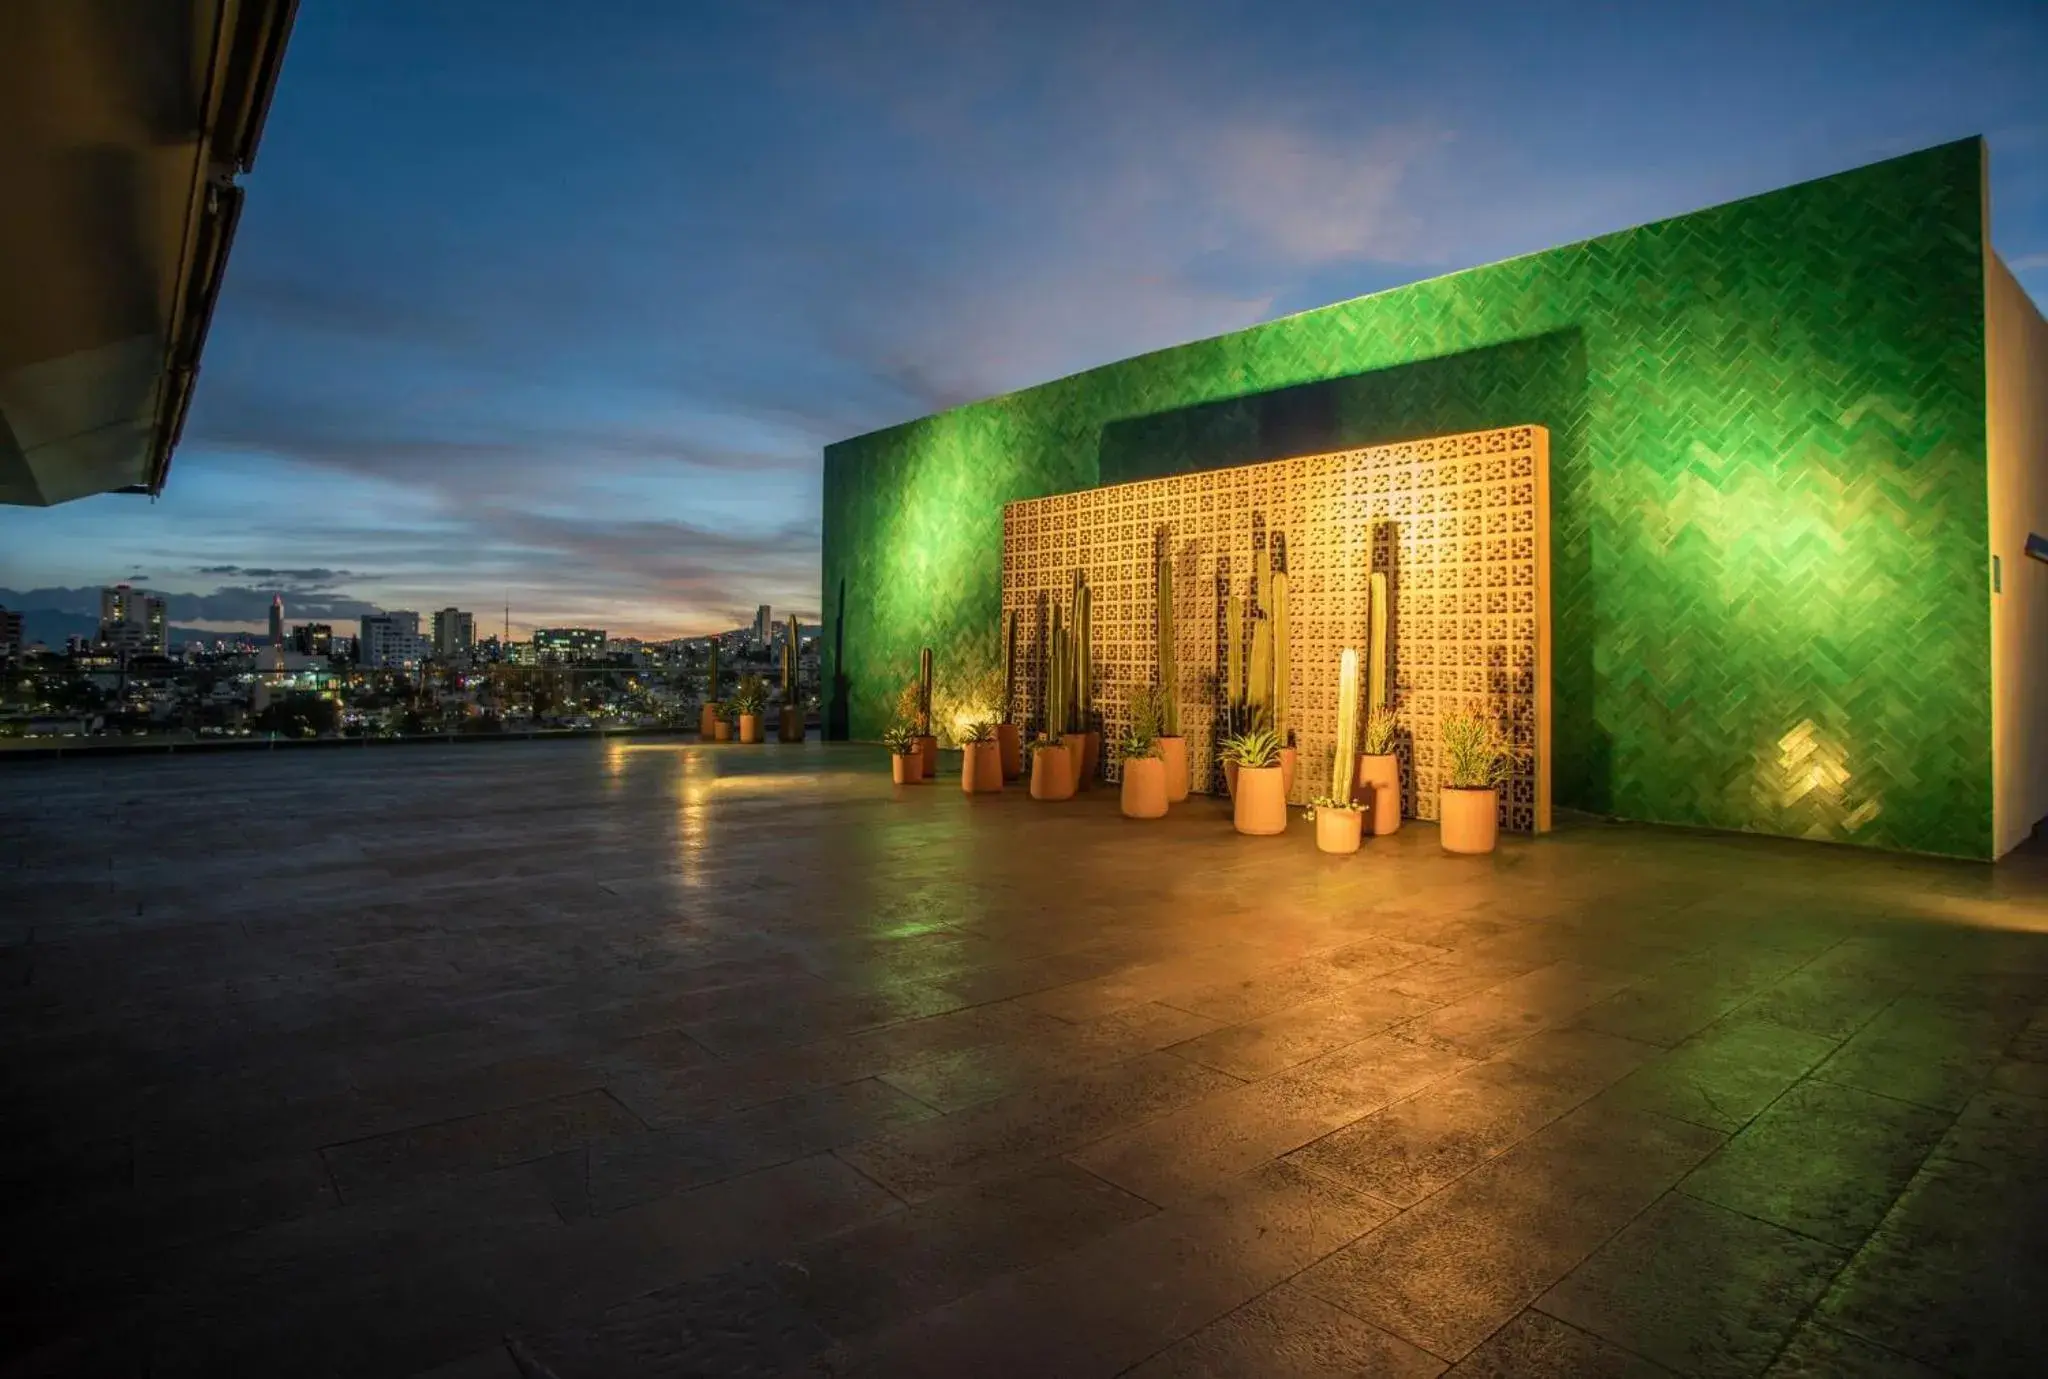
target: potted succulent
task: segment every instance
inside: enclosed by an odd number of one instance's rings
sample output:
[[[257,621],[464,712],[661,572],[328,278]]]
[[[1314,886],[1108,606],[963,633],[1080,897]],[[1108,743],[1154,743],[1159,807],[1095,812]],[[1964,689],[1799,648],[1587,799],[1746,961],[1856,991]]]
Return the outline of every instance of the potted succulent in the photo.
[[[1166,815],[1169,801],[1166,766],[1157,749],[1158,693],[1151,690],[1138,690],[1131,695],[1131,725],[1117,746],[1121,766],[1121,811],[1126,817],[1140,819],[1160,818]]]
[[[749,744],[758,744],[764,741],[762,717],[766,705],[767,693],[765,682],[759,675],[749,674],[741,677],[732,701],[736,713],[738,742]]]
[[[1364,808],[1352,800],[1357,758],[1358,704],[1358,659],[1355,650],[1346,647],[1341,654],[1336,742],[1332,754],[1329,792],[1314,799],[1310,816],[1315,820],[1318,850],[1335,854],[1355,853],[1360,845]]]
[[[728,742],[732,740],[738,716],[735,701],[725,700],[716,705],[715,741]]]
[[[1073,772],[1073,754],[1068,744],[1058,736],[1036,738],[1029,746],[1031,762],[1029,791],[1031,798],[1038,800],[1065,800],[1072,798],[1076,788]]]
[[[1224,745],[1225,761],[1236,766],[1233,804],[1234,824],[1239,832],[1252,835],[1270,835],[1285,832],[1287,807],[1281,762],[1281,742],[1270,729],[1255,728],[1228,739]]]
[[[1442,848],[1453,853],[1481,854],[1493,851],[1497,841],[1500,786],[1508,777],[1509,761],[1505,748],[1493,724],[1469,710],[1446,717],[1440,724],[1444,775],[1440,795],[1440,832]]]
[[[922,780],[922,758],[912,726],[900,719],[892,722],[881,739],[890,752],[893,783],[899,785],[917,783]]]
[[[1003,788],[1003,776],[1000,753],[994,724],[981,719],[965,729],[961,742],[962,754],[961,789],[966,793],[1000,792]]]
[[[721,717],[718,695],[719,683],[718,644],[715,639],[709,643],[705,692],[700,718],[699,736],[701,740],[714,740]]]
[[[1169,803],[1184,801],[1191,790],[1185,740],[1179,731],[1178,668],[1173,611],[1173,584],[1169,543],[1162,536],[1157,561],[1156,601],[1158,734],[1156,741],[1165,777],[1166,798]]]

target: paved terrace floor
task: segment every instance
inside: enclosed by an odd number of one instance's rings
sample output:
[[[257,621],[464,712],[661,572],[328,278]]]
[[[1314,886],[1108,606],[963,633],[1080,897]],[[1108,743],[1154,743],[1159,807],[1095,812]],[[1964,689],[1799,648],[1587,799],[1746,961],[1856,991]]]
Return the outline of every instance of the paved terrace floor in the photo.
[[[5,1239],[0,1374],[486,1376],[799,1375],[2038,1375],[2048,1294],[2048,869],[2028,858],[1992,869],[1779,841],[1583,823],[1481,860],[1444,857],[1427,825],[1327,860],[1299,822],[1283,840],[1237,838],[1215,802],[1195,800],[1158,825],[1122,821],[1107,790],[1062,807],[891,785],[874,749],[580,742],[29,764],[0,773]]]

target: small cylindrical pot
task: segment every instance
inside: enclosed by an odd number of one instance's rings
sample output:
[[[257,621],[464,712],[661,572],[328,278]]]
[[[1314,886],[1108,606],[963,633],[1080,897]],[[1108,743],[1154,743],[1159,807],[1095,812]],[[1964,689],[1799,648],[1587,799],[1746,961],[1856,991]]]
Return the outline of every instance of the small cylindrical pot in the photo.
[[[806,730],[802,710],[794,706],[784,706],[779,713],[778,738],[781,743],[803,742],[805,738]]]
[[[707,740],[715,739],[720,720],[714,707],[707,705],[701,709],[699,732],[700,739]]]
[[[1401,827],[1401,781],[1399,756],[1389,754],[1360,754],[1352,798],[1366,808],[1366,828],[1375,836],[1391,834]]]
[[[1234,824],[1239,833],[1263,836],[1283,833],[1286,828],[1286,800],[1281,766],[1239,767],[1234,795]]]
[[[1015,780],[1022,776],[1024,768],[1020,735],[1014,723],[1004,722],[997,725],[996,738],[1002,775],[1005,780]]]
[[[921,781],[921,759],[916,753],[891,752],[892,781],[899,785],[915,783]]]
[[[1497,843],[1499,801],[1497,788],[1442,787],[1440,791],[1440,827],[1441,845],[1446,851],[1464,854],[1481,854],[1493,851]]]
[[[739,718],[739,741],[744,744],[758,744],[764,741],[762,723],[760,714],[743,714]]]
[[[1232,759],[1226,759],[1224,763],[1224,771],[1227,794],[1234,799],[1236,794],[1240,768],[1237,762]]]
[[[1290,745],[1281,749],[1280,758],[1283,786],[1283,796],[1292,800],[1292,790],[1295,778],[1296,756],[1296,749]]]
[[[1191,791],[1185,739],[1179,736],[1162,736],[1156,739],[1158,752],[1164,769],[1166,798],[1169,803],[1183,802]]]
[[[719,718],[715,726],[714,740],[720,742],[729,742],[732,737],[732,724],[724,718]]]
[[[1000,792],[1003,788],[1003,778],[998,744],[992,739],[985,742],[966,742],[962,747],[961,789],[966,793],[981,793]]]
[[[1047,747],[1031,753],[1031,770],[1029,792],[1034,800],[1066,800],[1074,794],[1071,753],[1059,747]]]
[[[1324,853],[1347,854],[1356,852],[1360,847],[1364,814],[1362,810],[1318,806],[1315,811],[1317,847]]]
[[[917,749],[922,762],[922,774],[925,779],[935,778],[938,750],[936,735],[926,734],[916,738]]]
[[[1157,756],[1126,759],[1122,764],[1120,811],[1127,817],[1138,819],[1156,819],[1166,815],[1168,807],[1168,778],[1163,760]]]

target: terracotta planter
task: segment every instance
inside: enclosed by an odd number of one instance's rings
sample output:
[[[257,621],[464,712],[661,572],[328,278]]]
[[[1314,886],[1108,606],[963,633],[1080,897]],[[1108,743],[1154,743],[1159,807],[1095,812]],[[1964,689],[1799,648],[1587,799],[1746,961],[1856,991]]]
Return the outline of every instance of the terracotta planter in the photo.
[[[1317,847],[1325,853],[1346,854],[1355,853],[1360,847],[1364,814],[1363,810],[1318,807],[1315,812]]]
[[[1399,757],[1393,754],[1361,754],[1352,798],[1366,807],[1367,826],[1375,836],[1391,834],[1401,827],[1401,782]]]
[[[1465,788],[1443,787],[1440,792],[1440,831],[1442,847],[1449,852],[1465,854],[1481,854],[1493,851],[1497,843],[1498,820],[1498,790],[1493,788]]]
[[[921,780],[921,758],[915,753],[895,753],[891,752],[892,780],[897,785],[916,783]]]
[[[1240,767],[1235,760],[1226,759],[1224,763],[1224,771],[1227,794],[1234,799],[1236,794]]]
[[[1070,752],[1057,748],[1043,748],[1032,753],[1029,792],[1034,800],[1063,800],[1071,798],[1075,790],[1072,772],[1072,757]]]
[[[1238,767],[1234,800],[1234,823],[1240,833],[1263,836],[1284,833],[1287,823],[1287,804],[1284,792],[1282,767],[1275,765],[1267,767]]]
[[[758,744],[764,741],[761,716],[757,714],[741,714],[739,718],[739,741],[744,744]]]
[[[1122,764],[1121,811],[1127,817],[1137,819],[1155,819],[1166,816],[1168,806],[1168,780],[1164,762],[1157,756],[1124,760]]]
[[[962,747],[961,789],[966,793],[981,793],[1000,792],[1004,787],[998,743],[991,741],[981,743],[967,742]]]
[[[1191,791],[1185,739],[1178,736],[1163,736],[1156,739],[1159,756],[1164,768],[1166,797],[1169,803],[1183,802]]]
[[[1100,753],[1102,734],[1098,731],[1088,731],[1079,735],[1083,743],[1082,755],[1077,774],[1077,788],[1091,788],[1099,777]]]
[[[716,737],[716,733],[719,721],[716,711],[713,707],[706,705],[701,709],[700,718],[699,735],[702,740],[712,740]]]
[[[1078,731],[1064,734],[1063,744],[1069,757],[1069,779],[1071,783],[1071,791],[1077,791],[1085,785],[1084,771],[1086,763],[1086,735]]]
[[[1002,775],[1005,780],[1014,780],[1023,776],[1024,766],[1020,736],[1015,723],[1004,722],[997,725],[996,736]]]
[[[784,706],[780,711],[778,727],[778,740],[783,743],[801,742],[805,740],[806,730],[802,709],[792,706]]]
[[[1294,747],[1288,746],[1281,749],[1280,758],[1283,786],[1283,796],[1291,801],[1294,781],[1297,752]]]
[[[927,779],[935,778],[938,749],[935,735],[926,734],[915,738],[922,765],[922,776]]]
[[[715,726],[714,740],[720,742],[729,742],[732,737],[732,723],[720,717]]]

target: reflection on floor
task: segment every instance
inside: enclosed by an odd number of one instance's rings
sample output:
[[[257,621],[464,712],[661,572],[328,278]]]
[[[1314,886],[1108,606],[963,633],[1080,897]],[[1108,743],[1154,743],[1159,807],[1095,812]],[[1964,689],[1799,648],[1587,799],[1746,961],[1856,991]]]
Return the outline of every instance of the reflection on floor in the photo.
[[[1318,855],[1302,822],[1283,839],[1242,839],[1200,798],[1155,825],[1121,820],[1106,789],[1063,806],[891,784],[875,749],[642,743],[540,743],[19,765],[0,777],[0,1029],[6,1050],[4,1326],[0,1358],[33,1373],[517,1376],[516,1351],[559,1375],[1452,1375],[2038,1373],[2048,1265],[2048,865],[2025,856],[1994,869],[1783,842],[1585,823],[1485,859],[1449,859],[1418,826],[1341,861]]]

